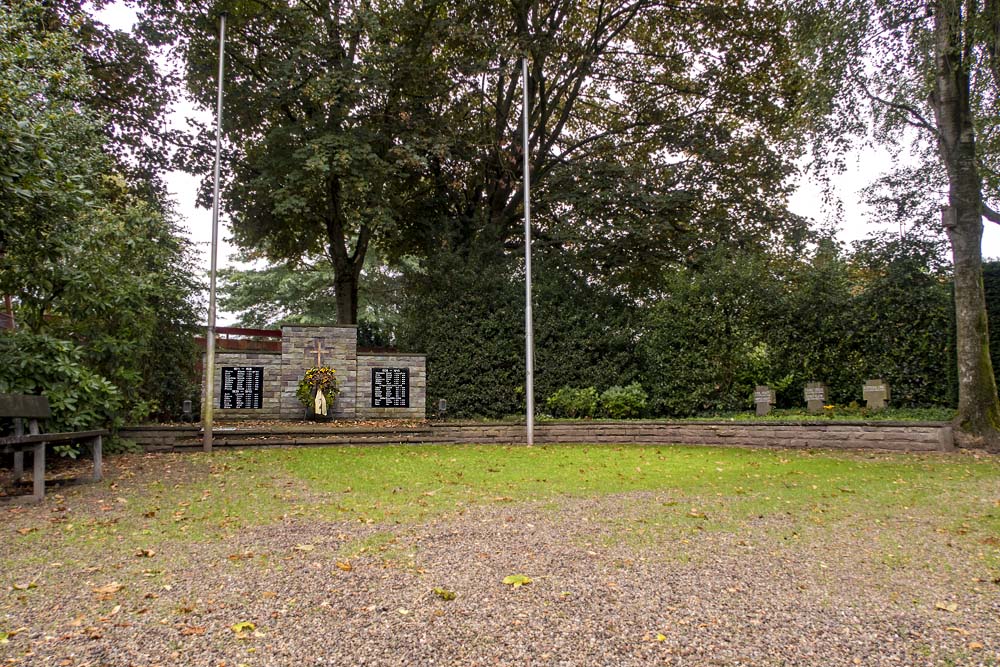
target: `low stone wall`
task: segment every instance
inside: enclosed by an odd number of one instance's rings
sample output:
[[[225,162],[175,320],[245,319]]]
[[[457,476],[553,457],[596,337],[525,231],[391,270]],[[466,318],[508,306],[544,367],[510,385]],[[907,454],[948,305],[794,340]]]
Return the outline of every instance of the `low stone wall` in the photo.
[[[675,444],[724,446],[792,448],[868,449],[903,451],[950,451],[954,449],[953,427],[945,423],[883,422],[851,423],[806,423],[792,424],[712,422],[577,422],[536,424],[535,444],[561,443],[670,445]],[[430,423],[418,428],[392,428],[283,427],[278,423],[265,429],[222,428],[215,431],[216,441],[225,446],[261,446],[285,444],[299,445],[381,443],[417,443],[525,444],[525,428],[523,424],[468,422]],[[121,435],[151,450],[192,447],[200,443],[200,426],[164,427],[148,426],[123,429]]]
[[[836,423],[829,422],[792,424],[713,422],[684,422],[544,423],[535,425],[535,440],[536,444],[555,443],[596,443],[675,444],[793,448],[824,448],[877,449],[907,451],[950,451],[954,449],[954,436],[950,425],[939,423],[892,422]],[[525,443],[526,429],[523,424],[487,424],[469,423],[433,425],[434,442],[449,443]]]

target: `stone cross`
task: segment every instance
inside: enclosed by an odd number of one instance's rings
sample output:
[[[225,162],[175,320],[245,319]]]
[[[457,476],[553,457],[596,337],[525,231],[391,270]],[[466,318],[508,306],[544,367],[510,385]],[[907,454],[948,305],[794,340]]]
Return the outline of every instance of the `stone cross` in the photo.
[[[890,393],[889,386],[883,379],[867,379],[863,387],[863,395],[868,407],[874,409],[884,409],[887,403],[890,399]]]
[[[321,345],[321,341],[317,338],[315,341],[316,346],[315,350],[310,351],[316,353],[316,367],[318,368],[322,366],[322,355],[324,351]]]
[[[809,413],[816,414],[823,412],[823,407],[827,399],[826,388],[824,384],[820,382],[810,382],[806,384],[804,392],[804,397],[807,403],[807,409]]]
[[[754,396],[754,400],[756,408],[756,416],[765,416],[771,411],[772,405],[776,400],[775,391],[768,386],[764,385],[755,387]]]

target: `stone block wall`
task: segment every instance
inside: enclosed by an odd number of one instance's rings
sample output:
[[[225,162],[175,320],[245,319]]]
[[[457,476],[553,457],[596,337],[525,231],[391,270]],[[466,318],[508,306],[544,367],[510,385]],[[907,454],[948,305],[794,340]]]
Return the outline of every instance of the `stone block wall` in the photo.
[[[287,325],[282,327],[282,337],[280,395],[280,419],[302,419],[305,415],[305,409],[295,396],[296,387],[307,369],[317,366],[317,342],[322,350],[320,357],[322,365],[333,367],[339,377],[341,392],[332,406],[331,416],[340,419],[352,419],[356,417],[357,383],[357,326],[348,326]]]
[[[358,419],[424,419],[426,412],[426,355],[420,354],[386,353],[359,353],[357,357],[357,378],[356,413]],[[376,368],[407,368],[409,372],[409,408],[380,408],[372,407],[372,370]]]
[[[214,419],[275,419],[281,416],[281,406],[280,387],[282,375],[282,358],[280,353],[264,351],[238,351],[216,350],[216,375],[213,390]],[[261,409],[239,410],[224,410],[219,407],[222,389],[222,368],[227,366],[244,366],[263,367],[264,378]],[[203,377],[202,390],[202,400],[204,400],[205,383]],[[202,355],[202,368],[208,368]]]

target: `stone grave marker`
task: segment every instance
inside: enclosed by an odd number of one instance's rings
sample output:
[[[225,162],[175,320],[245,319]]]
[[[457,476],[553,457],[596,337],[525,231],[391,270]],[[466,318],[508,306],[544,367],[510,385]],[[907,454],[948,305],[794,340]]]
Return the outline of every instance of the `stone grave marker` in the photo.
[[[863,396],[867,406],[872,409],[884,409],[887,403],[890,399],[890,392],[889,385],[882,379],[867,379],[863,387]]]
[[[764,416],[770,413],[772,406],[776,401],[775,391],[765,385],[755,386],[754,397],[754,401],[756,408],[756,416]]]
[[[807,403],[807,409],[809,413],[816,414],[823,412],[823,407],[827,399],[826,388],[824,384],[820,382],[808,382],[804,390],[804,397]]]

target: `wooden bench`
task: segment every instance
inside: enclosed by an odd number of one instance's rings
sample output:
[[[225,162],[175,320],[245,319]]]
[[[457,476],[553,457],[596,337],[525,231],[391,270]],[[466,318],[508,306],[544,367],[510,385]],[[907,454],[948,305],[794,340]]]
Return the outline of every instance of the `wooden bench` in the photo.
[[[24,471],[24,451],[31,451],[33,455],[33,493],[30,500],[39,501],[44,498],[45,447],[48,443],[73,443],[78,442],[89,445],[92,451],[94,463],[94,481],[102,479],[102,438],[109,432],[101,430],[55,433],[42,433],[39,426],[39,420],[51,418],[51,412],[47,397],[16,394],[0,394],[0,417],[13,419],[14,431],[12,435],[0,436],[0,453],[14,453],[14,481],[20,480]],[[27,420],[28,432],[24,430],[24,420]]]

